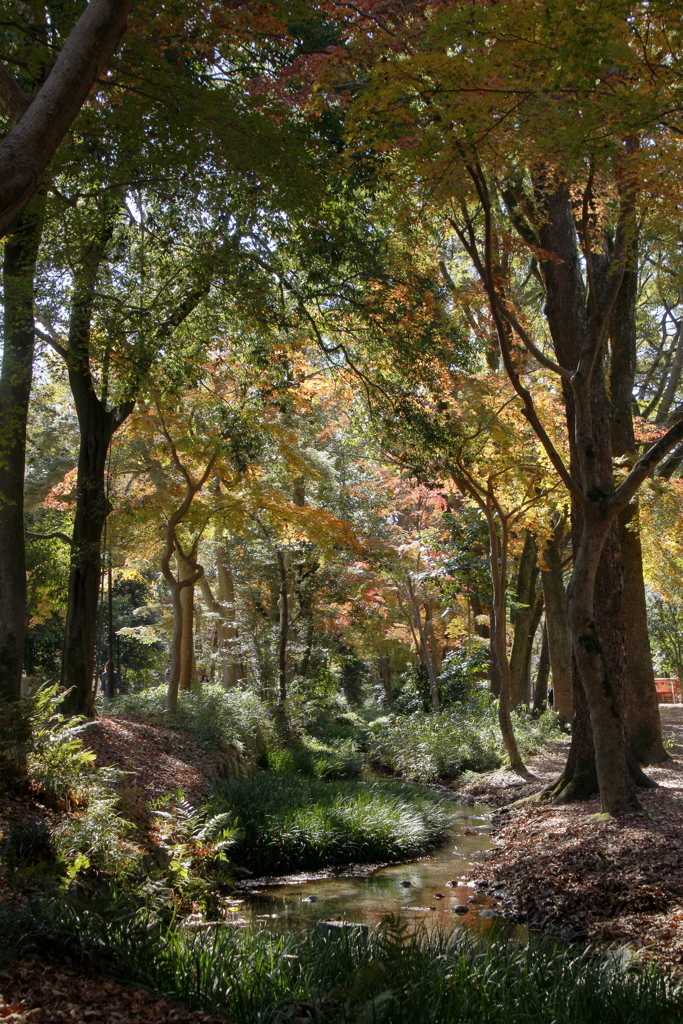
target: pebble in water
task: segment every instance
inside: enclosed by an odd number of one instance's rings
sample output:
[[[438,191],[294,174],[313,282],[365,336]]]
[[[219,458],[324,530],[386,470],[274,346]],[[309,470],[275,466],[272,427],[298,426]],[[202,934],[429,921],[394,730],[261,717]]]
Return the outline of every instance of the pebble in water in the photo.
[[[452,912],[458,914],[463,915],[469,913],[469,908],[465,905],[461,904],[456,906],[452,908]]]
[[[409,888],[412,887],[412,883],[408,880],[402,880],[400,884],[401,884],[401,886],[405,888]]]

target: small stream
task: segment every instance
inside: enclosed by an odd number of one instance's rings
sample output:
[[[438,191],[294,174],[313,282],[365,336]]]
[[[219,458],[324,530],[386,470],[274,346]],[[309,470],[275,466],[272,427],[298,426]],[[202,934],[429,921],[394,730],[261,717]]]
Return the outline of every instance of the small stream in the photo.
[[[482,805],[471,806],[452,804],[453,831],[449,841],[428,856],[411,862],[380,867],[354,866],[274,880],[265,879],[247,883],[241,897],[231,902],[232,923],[261,926],[311,927],[320,921],[350,921],[373,927],[391,915],[398,916],[410,932],[421,926],[450,928],[456,923],[486,927],[492,924],[494,902],[486,895],[476,894],[473,886],[466,884],[465,879],[483,852],[492,846],[489,838],[491,809]]]

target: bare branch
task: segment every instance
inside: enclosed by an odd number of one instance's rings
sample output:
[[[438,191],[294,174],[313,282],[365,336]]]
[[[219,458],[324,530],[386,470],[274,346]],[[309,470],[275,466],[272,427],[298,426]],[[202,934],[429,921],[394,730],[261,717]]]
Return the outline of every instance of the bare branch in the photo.
[[[58,539],[69,545],[71,547],[73,547],[73,540],[65,533],[57,531],[47,534],[40,534],[28,531],[25,531],[25,536],[31,540],[39,540]]]

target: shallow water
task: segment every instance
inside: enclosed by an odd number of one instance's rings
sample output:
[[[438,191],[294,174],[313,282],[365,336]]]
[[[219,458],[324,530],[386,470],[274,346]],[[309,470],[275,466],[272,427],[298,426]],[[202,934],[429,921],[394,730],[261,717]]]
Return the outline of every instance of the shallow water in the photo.
[[[490,910],[494,902],[465,883],[464,879],[491,844],[488,835],[492,813],[489,807],[452,804],[453,832],[448,842],[428,856],[411,862],[376,868],[353,867],[324,873],[294,876],[277,882],[250,883],[239,900],[232,901],[233,922],[269,926],[310,927],[322,920],[346,920],[373,926],[391,915],[398,916],[410,932],[421,926],[450,928],[456,923],[490,925],[493,921],[479,916],[482,910]],[[467,914],[454,913],[455,906],[468,906]]]

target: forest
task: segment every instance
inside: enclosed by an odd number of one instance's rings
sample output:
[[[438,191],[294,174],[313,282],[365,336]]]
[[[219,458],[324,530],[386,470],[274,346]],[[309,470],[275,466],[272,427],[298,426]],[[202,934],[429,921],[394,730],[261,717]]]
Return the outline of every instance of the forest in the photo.
[[[23,1022],[87,1021],[366,1024],[677,1024],[683,1016],[683,23],[676,0],[271,0],[0,0],[0,205],[2,323],[0,400],[0,1019]]]

